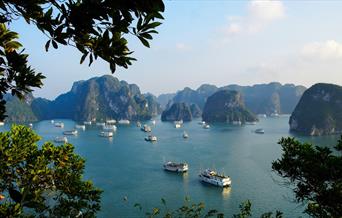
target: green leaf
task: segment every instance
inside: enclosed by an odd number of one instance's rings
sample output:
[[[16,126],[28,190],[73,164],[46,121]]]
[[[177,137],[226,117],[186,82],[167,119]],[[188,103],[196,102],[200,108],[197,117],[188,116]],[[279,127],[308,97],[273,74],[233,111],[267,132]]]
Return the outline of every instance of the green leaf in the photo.
[[[45,45],[45,49],[47,53],[50,45],[50,41],[52,40],[48,40]]]
[[[150,46],[148,41],[142,37],[138,36],[139,40],[141,41],[143,45],[149,48],[150,48]]]
[[[57,41],[51,40],[53,46],[56,50],[58,47],[58,46],[56,42]]]

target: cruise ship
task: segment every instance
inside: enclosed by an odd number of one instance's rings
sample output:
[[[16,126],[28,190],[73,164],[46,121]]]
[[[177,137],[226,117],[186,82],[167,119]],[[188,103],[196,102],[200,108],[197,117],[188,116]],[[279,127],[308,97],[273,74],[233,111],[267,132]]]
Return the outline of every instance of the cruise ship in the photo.
[[[90,121],[84,121],[84,123],[83,121],[84,125],[91,125],[93,123]]]
[[[105,125],[104,127],[103,125],[103,130],[106,131],[116,131],[117,129],[118,128],[114,125]]]
[[[66,135],[77,135],[78,131],[76,130],[70,130],[68,131],[64,131],[63,134]]]
[[[54,141],[58,143],[67,143],[68,142],[67,137],[63,136],[59,136],[55,137]]]
[[[122,119],[118,121],[118,124],[129,125],[130,123],[130,121],[126,119]]]
[[[230,177],[219,174],[215,171],[208,169],[204,170],[199,176],[199,179],[203,182],[211,184],[217,186],[222,187],[226,187],[231,185],[231,181]]]
[[[112,125],[116,124],[116,120],[114,119],[109,119],[111,120],[106,120],[106,125]]]
[[[60,122],[56,122],[55,121],[54,126],[57,127],[63,128],[64,127],[64,123]]]
[[[152,131],[151,127],[145,124],[145,126],[144,124],[141,128],[142,131],[147,132],[151,132]]]
[[[184,172],[188,171],[189,168],[187,163],[177,163],[169,161],[170,162],[165,163],[163,166],[164,170],[174,172]]]
[[[152,135],[147,135],[149,136],[145,137],[145,141],[156,142],[157,141],[157,137]]]
[[[101,131],[103,132],[100,132],[99,136],[104,137],[109,137],[107,138],[112,137],[113,137],[113,132]]]
[[[84,125],[76,124],[75,127],[76,129],[80,129],[85,130],[86,128],[86,126]]]

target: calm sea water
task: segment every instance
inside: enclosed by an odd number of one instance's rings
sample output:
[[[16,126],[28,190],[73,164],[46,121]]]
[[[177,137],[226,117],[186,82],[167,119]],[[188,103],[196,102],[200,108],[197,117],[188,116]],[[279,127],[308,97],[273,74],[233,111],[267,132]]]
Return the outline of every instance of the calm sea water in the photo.
[[[97,216],[102,217],[141,217],[145,214],[132,206],[136,203],[140,203],[145,211],[161,205],[161,198],[165,199],[169,208],[177,208],[182,205],[185,197],[189,196],[193,202],[205,202],[206,208],[214,208],[224,213],[229,217],[238,212],[239,204],[248,199],[252,201],[254,214],[256,216],[264,212],[279,210],[284,212],[285,217],[293,217],[306,216],[302,213],[303,207],[292,202],[293,198],[291,189],[281,184],[282,180],[271,171],[271,163],[281,156],[280,146],[276,143],[283,136],[289,136],[288,127],[288,115],[277,118],[264,118],[256,125],[234,126],[226,124],[212,124],[210,129],[204,129],[195,121],[187,123],[180,129],[176,129],[172,123],[163,123],[159,119],[153,129],[153,134],[158,137],[158,143],[150,143],[143,140],[146,134],[133,124],[127,126],[121,125],[112,139],[98,137],[99,128],[93,126],[84,131],[79,131],[78,136],[71,136],[67,138],[76,148],[76,152],[86,159],[85,177],[94,181],[95,185],[104,190],[102,197],[102,210]],[[232,187],[223,189],[203,184],[198,179],[199,172],[207,168],[213,168],[230,176],[232,180]],[[75,122],[68,120],[62,120],[65,125],[64,129],[56,128],[48,121],[42,121],[34,124],[33,129],[42,137],[42,141],[51,140],[56,136],[61,135],[63,130],[70,130],[75,126]],[[162,164],[167,160],[178,161],[186,161],[190,167],[189,172],[183,175],[166,172],[162,170]],[[301,140],[334,147],[339,136],[313,137],[297,137]],[[266,131],[263,135],[252,133],[257,128],[262,128]],[[189,139],[183,139],[182,134],[185,129],[189,135]],[[10,126],[6,124],[0,131],[8,130]]]

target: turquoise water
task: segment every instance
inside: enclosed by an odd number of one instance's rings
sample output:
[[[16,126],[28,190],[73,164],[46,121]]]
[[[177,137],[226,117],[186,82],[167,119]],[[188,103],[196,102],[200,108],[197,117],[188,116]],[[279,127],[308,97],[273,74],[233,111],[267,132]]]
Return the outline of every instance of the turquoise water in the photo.
[[[71,136],[67,138],[76,148],[76,152],[87,159],[85,177],[94,181],[95,185],[104,190],[102,198],[102,210],[97,216],[102,217],[140,217],[144,214],[132,206],[136,203],[140,203],[145,211],[161,205],[161,198],[165,199],[169,208],[177,208],[181,206],[185,197],[189,196],[193,202],[205,202],[207,208],[214,208],[225,213],[229,218],[233,214],[237,213],[239,204],[247,199],[252,200],[254,215],[258,215],[263,212],[279,210],[283,211],[286,217],[295,217],[302,216],[303,207],[292,202],[293,198],[291,190],[282,184],[282,180],[271,171],[271,162],[280,157],[281,151],[277,141],[283,136],[289,136],[288,127],[288,116],[277,118],[264,118],[256,125],[234,126],[226,124],[212,124],[210,129],[203,129],[196,121],[185,123],[181,129],[175,129],[172,123],[163,123],[158,119],[152,133],[158,137],[158,143],[152,143],[144,141],[146,134],[133,124],[128,126],[120,126],[112,139],[98,137],[99,128],[93,126],[84,131],[79,131],[78,136]],[[198,179],[198,173],[208,167],[213,168],[230,176],[232,180],[232,187],[224,189],[202,184]],[[51,140],[56,136],[61,135],[62,131],[73,129],[75,122],[68,120],[62,120],[65,125],[64,129],[56,128],[48,121],[34,123],[33,129],[43,137],[42,141]],[[162,163],[169,160],[176,161],[186,161],[190,167],[189,172],[183,175],[166,172],[162,170]],[[338,138],[337,136],[329,136],[325,137],[298,137],[302,140],[310,141],[322,145],[335,145]],[[263,135],[252,133],[257,128],[262,128],[266,131]],[[183,139],[182,134],[185,129],[189,135],[190,139]],[[0,131],[8,129],[9,125],[0,127]],[[127,201],[122,200],[126,197]]]

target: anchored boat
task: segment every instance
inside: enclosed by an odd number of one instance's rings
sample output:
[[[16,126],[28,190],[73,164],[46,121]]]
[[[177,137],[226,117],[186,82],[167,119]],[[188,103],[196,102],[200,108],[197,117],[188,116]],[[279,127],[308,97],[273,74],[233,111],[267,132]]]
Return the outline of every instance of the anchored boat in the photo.
[[[59,136],[55,137],[54,141],[58,143],[67,143],[68,142],[67,137],[63,136]]]
[[[184,131],[183,134],[183,138],[189,138],[189,137],[188,133]]]
[[[189,168],[187,163],[177,163],[169,161],[170,162],[165,163],[163,166],[164,170],[174,172],[184,172],[188,171]]]
[[[256,128],[255,133],[260,134],[264,134],[265,133],[264,129],[260,128],[258,129],[257,130]]]
[[[231,185],[231,180],[229,176],[225,176],[221,174],[219,174],[215,171],[208,169],[204,170],[199,176],[199,179],[203,182],[211,184],[217,186],[222,187],[226,187]]]
[[[151,132],[152,131],[151,127],[145,124],[145,126],[144,124],[141,128],[142,131],[147,132]]]
[[[54,125],[56,127],[63,128],[64,127],[64,123],[62,122],[55,122]]]
[[[148,141],[153,142],[157,141],[157,137],[152,135],[147,135],[149,136],[145,137],[145,141]]]
[[[86,128],[86,126],[84,125],[80,125],[76,124],[75,127],[76,129],[80,129],[85,130]]]
[[[103,132],[100,132],[99,136],[104,137],[113,137],[113,132],[101,131]]]
[[[68,131],[64,131],[63,134],[66,135],[77,135],[78,131],[76,130],[70,130]]]

